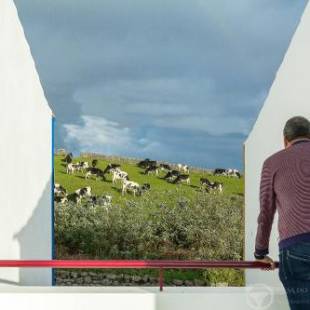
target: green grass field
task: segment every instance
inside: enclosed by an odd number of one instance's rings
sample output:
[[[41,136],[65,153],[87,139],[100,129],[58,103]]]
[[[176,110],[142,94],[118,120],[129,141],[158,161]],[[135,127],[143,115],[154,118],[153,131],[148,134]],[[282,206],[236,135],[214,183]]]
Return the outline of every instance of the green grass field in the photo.
[[[165,171],[160,172],[159,176],[152,175],[148,176],[143,174],[143,170],[138,167],[133,163],[124,159],[114,162],[121,164],[121,169],[129,174],[130,180],[137,182],[141,185],[148,182],[151,186],[150,197],[151,199],[153,194],[157,197],[162,193],[163,197],[167,191],[176,190],[189,199],[190,199],[200,191],[200,177],[206,177],[211,181],[216,181],[224,183],[224,190],[222,195],[243,195],[243,178],[240,179],[224,177],[220,177],[211,175],[205,170],[190,172],[190,177],[191,181],[190,185],[184,184],[175,185],[159,178],[165,175]],[[107,175],[107,181],[91,179],[86,180],[83,172],[77,172],[71,175],[66,174],[66,164],[62,161],[63,156],[56,155],[55,158],[55,182],[60,184],[66,188],[69,193],[73,192],[78,189],[87,186],[91,186],[93,194],[98,195],[107,194],[113,196],[113,204],[124,204],[128,199],[133,200],[141,199],[138,197],[134,198],[131,193],[127,193],[125,196],[121,196],[120,192],[121,184],[119,181],[114,186],[111,181],[111,175]],[[109,162],[104,160],[99,160],[97,167],[104,170]],[[75,158],[73,162],[84,161],[91,163],[91,158]]]
[[[135,161],[128,159],[113,160],[113,163],[121,163],[121,169],[127,172],[131,180],[140,184],[147,183],[151,184],[151,191],[135,198],[130,192],[123,197],[120,192],[121,182],[113,185],[111,181],[111,175],[107,175],[107,181],[89,179],[85,180],[84,173],[66,174],[66,164],[62,161],[63,157],[56,155],[55,160],[55,182],[65,187],[69,193],[86,186],[91,186],[93,195],[112,195],[112,207],[106,210],[99,206],[91,207],[85,203],[81,205],[56,205],[56,219],[55,223],[57,258],[116,259],[242,259],[243,237],[243,178],[239,179],[226,177],[214,177],[207,170],[199,169],[193,169],[190,173],[191,183],[178,185],[169,183],[161,178],[166,172],[162,171],[159,176],[152,175],[148,176],[143,174],[143,169],[138,168]],[[166,272],[166,283],[172,283],[173,279],[190,280],[194,279],[207,280],[207,283],[227,282],[230,286],[244,286],[243,272],[236,270],[210,270],[171,270]],[[224,190],[222,194],[209,194],[200,190],[200,177],[206,177],[211,181],[216,181],[224,183]],[[116,272],[139,275],[155,275],[153,271],[129,270],[121,270]],[[97,167],[103,170],[110,161],[99,159]],[[87,161],[91,163],[92,158],[74,158],[74,162],[81,161]]]

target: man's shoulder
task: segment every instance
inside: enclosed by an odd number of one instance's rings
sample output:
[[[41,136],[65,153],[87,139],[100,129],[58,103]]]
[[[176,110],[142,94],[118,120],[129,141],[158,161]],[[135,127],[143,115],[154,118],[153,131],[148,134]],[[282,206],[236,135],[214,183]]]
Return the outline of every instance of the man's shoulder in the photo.
[[[273,154],[267,158],[264,162],[264,166],[268,166],[271,167],[277,165],[281,160],[285,158],[287,153],[285,148]]]

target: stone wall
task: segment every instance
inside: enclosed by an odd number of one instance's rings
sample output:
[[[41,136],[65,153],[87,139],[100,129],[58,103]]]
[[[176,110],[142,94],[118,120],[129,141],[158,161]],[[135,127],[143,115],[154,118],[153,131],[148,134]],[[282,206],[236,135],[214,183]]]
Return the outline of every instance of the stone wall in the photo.
[[[59,286],[159,286],[159,281],[157,277],[146,275],[141,276],[121,273],[111,273],[91,271],[75,270],[56,270],[56,285]],[[164,284],[171,286],[210,286],[207,282],[200,279],[196,279],[192,281],[186,280],[175,279]]]

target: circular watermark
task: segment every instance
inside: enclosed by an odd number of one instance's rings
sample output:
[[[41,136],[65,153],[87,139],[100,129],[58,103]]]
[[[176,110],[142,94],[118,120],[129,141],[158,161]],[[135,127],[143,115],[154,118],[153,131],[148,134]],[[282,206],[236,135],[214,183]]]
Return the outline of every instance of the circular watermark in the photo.
[[[247,287],[246,292],[246,297],[247,305],[251,308],[249,309],[258,310],[267,310],[273,304],[274,298],[274,293],[272,288],[264,284],[257,284]]]

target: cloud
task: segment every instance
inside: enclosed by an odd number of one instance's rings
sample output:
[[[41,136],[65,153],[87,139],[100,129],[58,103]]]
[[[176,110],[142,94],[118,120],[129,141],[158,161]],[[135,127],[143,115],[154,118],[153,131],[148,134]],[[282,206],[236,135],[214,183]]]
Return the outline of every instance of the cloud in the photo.
[[[138,149],[141,154],[152,151],[152,149],[160,145],[156,142],[152,142],[145,138],[136,139],[130,129],[125,127],[121,127],[117,122],[111,121],[104,118],[84,115],[81,118],[83,123],[79,125],[75,124],[64,124],[63,126],[66,132],[65,140],[68,145],[71,145],[71,149],[79,148],[77,149],[83,152],[96,152],[111,155],[118,155],[131,154],[135,154],[134,150]]]
[[[146,127],[137,131],[122,126],[117,122],[98,117],[83,115],[80,124],[65,124],[64,126],[66,141],[71,150],[86,152],[90,151],[104,154],[129,156],[136,158],[153,158],[159,160],[175,163],[187,163],[194,166],[214,168],[216,167],[233,166],[235,161],[234,159],[241,151],[240,143],[244,140],[245,136],[240,134],[230,135],[213,135],[197,130],[192,130],[159,128],[155,130]],[[221,157],[213,155],[221,153]]]
[[[136,0],[132,1],[116,0],[15,0],[28,38],[47,97],[57,117],[57,134],[56,145],[73,148],[78,152],[80,147],[84,149],[88,146],[75,138],[69,138],[66,125],[70,124],[72,130],[92,131],[90,125],[100,126],[94,122],[87,125],[84,116],[112,121],[119,125],[108,125],[125,135],[124,129],[129,128],[129,135],[134,145],[145,153],[143,144],[134,143],[152,137],[156,142],[171,138],[170,144],[164,144],[166,157],[173,158],[171,151],[182,161],[211,165],[218,163],[218,157],[224,158],[219,163],[242,167],[242,140],[250,130],[274,78],[307,1],[273,0],[235,0],[171,0]],[[134,153],[133,149],[114,146],[112,150],[124,153]],[[184,152],[184,145],[192,142],[197,141],[190,152]],[[208,143],[208,149],[200,147],[204,143]],[[232,159],[222,154],[234,154]],[[204,160],[206,150],[208,160]],[[154,157],[157,149],[153,147]],[[178,136],[184,137],[182,142]],[[213,136],[221,137],[214,140]],[[226,151],[222,151],[223,144]]]

